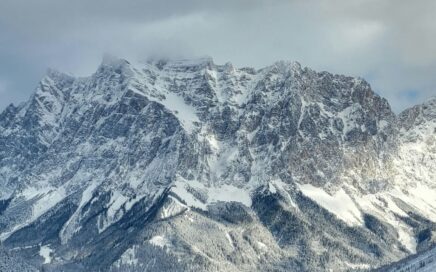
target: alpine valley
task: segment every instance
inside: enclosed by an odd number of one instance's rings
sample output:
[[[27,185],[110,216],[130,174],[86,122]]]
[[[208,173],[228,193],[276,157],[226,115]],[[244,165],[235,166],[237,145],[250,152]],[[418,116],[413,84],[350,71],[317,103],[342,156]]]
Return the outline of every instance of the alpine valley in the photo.
[[[436,239],[436,97],[395,115],[386,100],[374,92],[364,79],[313,71],[295,62],[280,61],[262,69],[236,68],[232,64],[218,65],[209,58],[189,60],[152,60],[136,64],[106,55],[97,71],[89,77],[78,78],[52,70],[48,71],[28,101],[17,106],[10,105],[0,115],[0,270],[5,271],[365,271],[377,268],[432,248]]]

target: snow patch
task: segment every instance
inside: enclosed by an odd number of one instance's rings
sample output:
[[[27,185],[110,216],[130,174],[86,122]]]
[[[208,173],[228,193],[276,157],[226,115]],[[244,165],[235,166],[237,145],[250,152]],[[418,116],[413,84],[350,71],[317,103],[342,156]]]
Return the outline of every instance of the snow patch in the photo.
[[[171,244],[169,240],[166,237],[158,235],[153,237],[149,240],[149,243],[155,246],[163,248],[166,246],[169,246]]]
[[[234,248],[234,246],[232,238],[228,232],[224,233],[226,234],[226,237],[231,247]]]
[[[79,223],[81,210],[84,205],[89,202],[92,197],[92,195],[98,184],[97,182],[93,182],[83,191],[81,200],[78,207],[74,213],[70,218],[64,225],[59,235],[61,240],[61,243],[64,244],[73,236],[73,234],[79,231],[81,227]]]
[[[193,180],[188,181],[181,178],[179,178],[174,184],[172,191],[174,193],[182,199],[187,205],[191,207],[195,207],[203,210],[207,210],[207,205],[212,203],[221,202],[238,202],[243,204],[248,207],[251,207],[252,202],[249,190],[240,188],[230,185],[225,184],[220,186],[214,187],[215,186],[208,187],[201,183],[197,181]],[[207,201],[203,201],[199,199],[195,196],[189,191],[189,187],[196,189],[205,193],[207,197]]]
[[[124,212],[121,208],[129,199],[118,191],[113,191],[111,195],[111,198],[107,207],[106,217],[102,219],[102,224],[98,226],[99,232],[100,233],[102,232],[108,227],[112,224],[116,222],[121,218],[124,213]]]
[[[126,250],[121,256],[120,261],[122,264],[133,265],[133,266],[137,265],[139,260],[136,257],[135,251],[135,247],[134,247]]]
[[[265,251],[269,250],[268,249],[267,245],[259,241],[257,241],[257,244],[259,248]]]
[[[198,208],[202,210],[207,210],[207,205],[200,200],[196,197],[190,192],[188,190],[185,182],[177,180],[174,184],[174,185],[171,190],[174,193],[184,201],[188,206]]]
[[[344,262],[344,264],[348,267],[352,269],[368,269],[371,267],[367,264],[355,263]]]
[[[243,204],[248,207],[251,207],[252,203],[252,201],[250,195],[248,191],[234,186],[232,185],[223,185],[219,187],[210,187],[209,190],[209,203],[218,202],[222,201],[223,202],[239,202]]]
[[[183,97],[177,95],[172,93],[165,93],[165,99],[159,102],[165,106],[165,107],[173,112],[182,124],[182,126],[186,129],[188,133],[192,133],[196,127],[194,122],[199,122],[199,119],[194,108],[190,106],[185,103]]]
[[[354,202],[346,192],[342,188],[333,195],[329,194],[321,188],[316,187],[310,184],[300,184],[299,187],[303,194],[310,198],[323,207],[329,211],[348,224],[353,226],[362,224],[362,216],[360,211]]]
[[[298,207],[296,203],[294,201],[291,196],[288,192],[288,188],[287,190],[288,185],[281,180],[280,179],[276,179],[269,182],[268,185],[269,191],[274,194],[275,193],[278,191],[282,193],[282,195],[286,197],[287,202],[294,208],[298,209]]]
[[[45,245],[40,247],[39,255],[44,258],[44,264],[48,264],[52,262],[52,257],[51,255],[53,251],[49,246],[50,245]]]
[[[187,210],[187,208],[184,204],[180,203],[177,199],[171,196],[169,196],[167,202],[165,202],[165,203],[160,210],[159,215],[158,214],[159,219],[164,219],[172,217],[180,214]]]
[[[384,221],[394,227],[398,234],[398,239],[400,243],[412,253],[416,252],[416,246],[417,244],[414,235],[413,229],[403,221],[399,220],[398,216],[408,217],[409,215],[397,205],[393,198],[399,198],[405,200],[404,198],[401,198],[401,192],[395,190],[388,192],[383,192],[372,195],[355,196],[355,200],[362,210],[369,214],[378,217],[382,221]]]
[[[61,201],[67,196],[65,189],[62,185],[61,187],[57,188],[48,187],[44,188],[28,187],[20,194],[27,200],[37,199],[32,208],[32,216],[29,220],[28,223],[32,222],[49,210]]]
[[[161,104],[176,116],[185,130],[190,134],[197,128],[195,123],[199,123],[200,121],[196,113],[196,109],[186,103],[184,97],[178,95],[178,94],[168,91],[168,83],[162,77],[166,77],[159,74],[163,73],[157,69],[152,72],[156,73],[157,79],[151,83],[147,80],[148,76],[138,70],[134,71],[139,75],[135,77],[136,84],[131,84],[129,87],[130,90],[138,94],[145,96],[150,100]],[[153,70],[153,68],[149,67],[148,68]]]

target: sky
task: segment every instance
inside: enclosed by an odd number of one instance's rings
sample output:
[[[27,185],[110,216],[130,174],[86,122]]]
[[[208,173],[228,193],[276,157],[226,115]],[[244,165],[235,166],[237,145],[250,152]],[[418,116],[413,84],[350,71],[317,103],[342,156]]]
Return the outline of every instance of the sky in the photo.
[[[17,104],[29,98],[48,67],[78,76],[86,76],[95,72],[105,52],[134,62],[150,58],[193,58],[211,56],[218,65],[230,62],[239,67],[249,66],[259,68],[269,65],[279,60],[291,60],[316,70],[362,77],[370,83],[375,92],[388,99],[394,111],[398,112],[410,106],[424,101],[436,93],[436,0],[411,1],[407,0],[235,0],[210,1],[206,0],[73,0],[0,0],[0,110],[12,103]]]

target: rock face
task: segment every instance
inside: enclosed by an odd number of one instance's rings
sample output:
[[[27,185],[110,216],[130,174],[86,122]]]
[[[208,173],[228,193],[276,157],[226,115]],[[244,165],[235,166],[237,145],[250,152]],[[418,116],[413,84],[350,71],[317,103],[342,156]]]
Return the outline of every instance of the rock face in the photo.
[[[426,249],[434,243],[436,212],[436,136],[436,99],[411,108],[396,116],[386,100],[374,93],[367,82],[362,79],[316,72],[295,62],[278,62],[262,69],[236,68],[230,64],[217,65],[210,59],[174,61],[152,61],[134,65],[118,58],[106,57],[91,77],[76,78],[50,70],[40,83],[30,100],[18,106],[9,106],[0,116],[0,234],[3,250],[26,262],[26,267],[56,271],[348,271],[375,267],[397,260],[412,253]]]

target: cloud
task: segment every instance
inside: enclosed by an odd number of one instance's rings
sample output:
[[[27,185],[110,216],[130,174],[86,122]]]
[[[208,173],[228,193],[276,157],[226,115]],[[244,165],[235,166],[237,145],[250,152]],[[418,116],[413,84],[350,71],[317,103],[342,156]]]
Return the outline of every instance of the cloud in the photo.
[[[118,1],[114,0],[77,1],[55,0],[28,1],[22,0],[3,0],[0,12],[0,60],[0,76],[11,82],[6,93],[1,93],[0,108],[10,102],[22,100],[31,93],[47,67],[52,67],[77,75],[88,75],[95,70],[104,52],[133,60],[155,57],[186,58],[208,55],[213,57],[217,63],[233,62],[236,66],[248,66],[261,67],[281,59],[300,61],[304,65],[320,70],[365,77],[378,93],[388,98],[396,112],[436,94],[436,78],[434,74],[436,66],[436,23],[433,19],[436,2],[427,0],[412,3],[405,0],[305,0],[257,0],[223,1],[189,0],[184,1],[170,0],[155,1],[143,0]],[[412,89],[416,93],[412,96],[408,95]]]
[[[6,83],[1,79],[0,80],[0,95],[6,93],[7,91]]]

